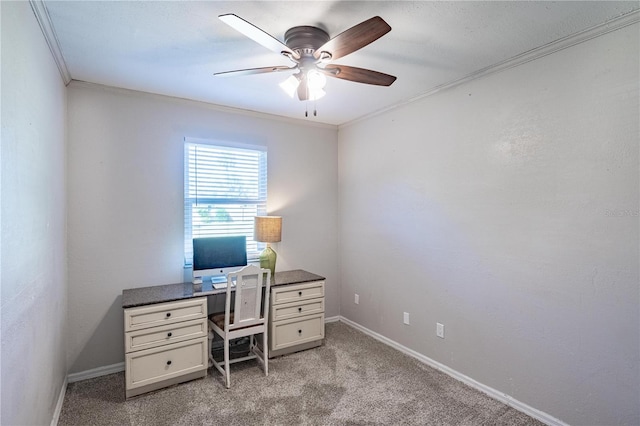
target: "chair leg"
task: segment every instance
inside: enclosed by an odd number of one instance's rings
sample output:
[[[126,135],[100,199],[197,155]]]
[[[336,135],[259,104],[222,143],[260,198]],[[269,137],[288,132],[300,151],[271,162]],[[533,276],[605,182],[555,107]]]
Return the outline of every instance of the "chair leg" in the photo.
[[[264,333],[262,343],[263,347],[262,348],[258,345],[258,341],[254,335],[250,335],[250,342],[249,351],[254,354],[257,359],[262,366],[265,376],[268,376],[268,351],[266,343],[266,333]]]
[[[265,376],[268,376],[268,362],[269,358],[268,353],[268,334],[266,328],[263,334],[263,348],[264,364]]]
[[[224,347],[224,351],[225,373],[225,382],[226,388],[230,388],[230,371],[229,360],[230,362],[229,355],[229,339],[225,337]]]
[[[213,363],[212,346],[213,348],[214,333],[209,326],[208,335],[208,367],[212,367],[214,365]]]

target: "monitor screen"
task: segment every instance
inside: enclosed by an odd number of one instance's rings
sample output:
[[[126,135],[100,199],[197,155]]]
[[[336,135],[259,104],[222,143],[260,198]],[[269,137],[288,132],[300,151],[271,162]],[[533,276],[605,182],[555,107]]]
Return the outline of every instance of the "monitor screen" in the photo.
[[[215,237],[193,238],[193,275],[201,277],[204,276],[223,275],[234,270],[247,265],[246,240],[246,236],[228,236],[224,237]]]

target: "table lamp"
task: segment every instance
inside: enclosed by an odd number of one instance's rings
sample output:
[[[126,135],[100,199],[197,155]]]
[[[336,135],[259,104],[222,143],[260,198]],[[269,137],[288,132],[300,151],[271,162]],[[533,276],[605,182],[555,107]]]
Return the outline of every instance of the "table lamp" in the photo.
[[[256,216],[254,222],[254,237],[255,241],[268,243],[266,247],[259,255],[260,263],[260,267],[263,268],[270,269],[272,278],[273,280],[275,277],[275,268],[277,255],[275,251],[271,248],[270,243],[279,242],[281,241],[282,217],[278,216]]]

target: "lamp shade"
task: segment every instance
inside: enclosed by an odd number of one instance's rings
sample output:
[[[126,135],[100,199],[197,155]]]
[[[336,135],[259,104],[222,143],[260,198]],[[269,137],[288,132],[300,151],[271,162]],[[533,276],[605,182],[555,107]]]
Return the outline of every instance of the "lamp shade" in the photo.
[[[272,243],[281,241],[282,217],[278,216],[256,216],[254,223],[254,240],[260,242]]]

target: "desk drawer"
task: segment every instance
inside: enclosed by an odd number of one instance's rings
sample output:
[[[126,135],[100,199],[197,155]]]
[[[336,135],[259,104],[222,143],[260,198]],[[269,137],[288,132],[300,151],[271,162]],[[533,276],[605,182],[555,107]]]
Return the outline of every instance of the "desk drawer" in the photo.
[[[193,320],[133,331],[125,333],[125,353],[139,350],[146,349],[197,338],[207,337],[208,331],[206,318]]]
[[[296,285],[290,285],[279,287],[272,287],[271,304],[274,305],[310,299],[315,298],[324,297],[324,280]]]
[[[305,316],[324,312],[324,298],[315,298],[317,299],[312,299],[277,305],[271,305],[271,321],[277,321],[292,318]]]
[[[272,344],[270,350],[277,350],[309,342],[322,339],[324,338],[324,314],[318,314],[305,317],[286,320],[278,322],[271,322],[270,338]]]
[[[124,313],[125,332],[152,327],[180,322],[183,321],[206,317],[207,307],[206,297],[188,300],[164,303],[126,309]]]
[[[199,371],[206,370],[208,363],[207,349],[208,345],[206,337],[200,339],[192,340],[126,354],[126,390],[133,389]]]

